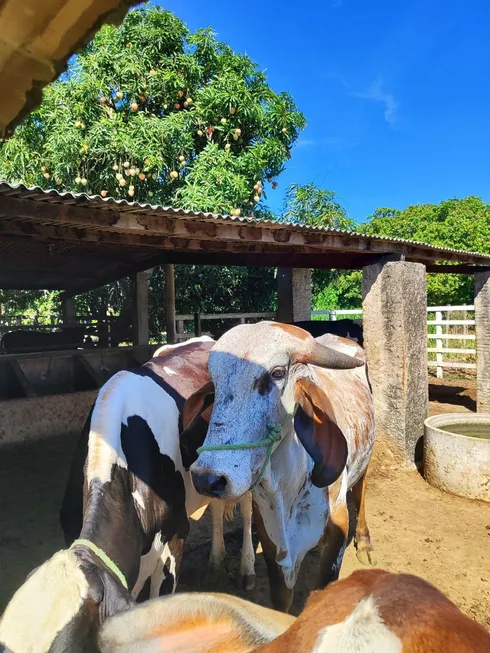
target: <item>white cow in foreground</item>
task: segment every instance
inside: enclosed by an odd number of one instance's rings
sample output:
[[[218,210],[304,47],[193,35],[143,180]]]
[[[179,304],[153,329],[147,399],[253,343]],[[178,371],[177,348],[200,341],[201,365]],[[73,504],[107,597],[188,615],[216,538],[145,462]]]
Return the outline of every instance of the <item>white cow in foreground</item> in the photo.
[[[273,606],[285,612],[289,609],[300,567],[305,555],[321,541],[323,548],[318,584],[321,588],[338,577],[347,541],[349,522],[346,493],[352,488],[358,512],[356,543],[358,557],[363,563],[374,564],[374,557],[364,511],[366,472],[374,444],[374,419],[373,404],[366,373],[364,351],[353,342],[328,334],[316,340],[305,331],[293,326],[270,322],[237,326],[221,337],[210,353],[209,368],[212,380],[187,401],[184,411],[185,430],[183,437],[192,439],[201,410],[209,411],[210,404],[214,403],[208,431],[198,459],[191,468],[194,485],[200,494],[235,502],[252,490],[255,520],[268,568]]]

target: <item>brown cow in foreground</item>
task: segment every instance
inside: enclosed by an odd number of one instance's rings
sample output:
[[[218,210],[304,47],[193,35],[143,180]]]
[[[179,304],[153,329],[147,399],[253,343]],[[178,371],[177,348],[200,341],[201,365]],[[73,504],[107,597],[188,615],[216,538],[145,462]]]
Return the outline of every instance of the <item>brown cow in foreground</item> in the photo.
[[[217,594],[183,594],[148,602],[134,609],[108,620],[102,629],[99,640],[102,653],[205,653],[246,653],[484,653],[490,651],[490,633],[466,616],[436,588],[420,578],[404,574],[394,574],[381,570],[363,570],[355,572],[346,579],[333,583],[326,589],[312,594],[304,611],[297,619],[230,596]]]

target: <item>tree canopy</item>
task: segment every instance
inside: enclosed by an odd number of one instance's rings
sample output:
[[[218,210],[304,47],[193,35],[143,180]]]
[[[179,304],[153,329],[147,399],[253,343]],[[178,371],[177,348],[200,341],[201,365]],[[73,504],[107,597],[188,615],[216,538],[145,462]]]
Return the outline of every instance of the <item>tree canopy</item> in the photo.
[[[247,55],[236,53],[226,44],[219,41],[210,28],[190,32],[177,16],[158,7],[145,7],[130,12],[120,27],[104,26],[89,45],[79,54],[61,79],[46,89],[41,107],[27,118],[0,150],[0,176],[15,181],[63,190],[72,190],[207,211],[232,213],[249,212],[261,199],[267,180],[274,186],[300,130],[305,126],[305,119],[287,93],[276,93],[268,85],[265,75]]]
[[[462,199],[453,198],[436,204],[420,204],[412,205],[403,210],[391,208],[379,208],[362,224],[357,226],[357,230],[368,234],[412,240],[439,246],[490,254],[490,206],[477,197],[470,196]],[[361,306],[361,272],[341,273],[328,273],[322,277],[323,285],[317,289],[315,308],[356,308]],[[473,303],[473,277],[468,275],[429,274],[427,278],[428,305]]]
[[[130,12],[120,27],[104,26],[89,45],[76,57],[60,80],[45,89],[42,106],[21,124],[11,139],[0,146],[0,178],[32,185],[181,207],[188,209],[248,215],[261,206],[268,189],[274,189],[305,120],[288,93],[272,91],[264,74],[247,55],[236,53],[208,28],[190,32],[177,16],[158,7],[145,7]],[[270,310],[275,300],[273,272],[269,270],[177,266],[176,285],[179,311],[232,309],[250,310],[251,292],[260,286],[264,310]],[[128,301],[128,283],[119,282],[79,297],[79,312],[102,313],[109,302],[119,308]],[[164,320],[161,293],[164,274],[158,269],[151,276],[153,328],[158,331]],[[48,296],[38,291],[21,294],[9,291],[3,293],[3,302],[14,300],[19,309],[25,306],[28,296],[35,303]]]
[[[339,203],[335,192],[325,189],[318,188],[313,182],[302,185],[294,183],[289,186],[286,192],[284,207],[280,219],[291,222],[345,230],[354,229],[356,225],[354,220],[350,219],[344,207]]]

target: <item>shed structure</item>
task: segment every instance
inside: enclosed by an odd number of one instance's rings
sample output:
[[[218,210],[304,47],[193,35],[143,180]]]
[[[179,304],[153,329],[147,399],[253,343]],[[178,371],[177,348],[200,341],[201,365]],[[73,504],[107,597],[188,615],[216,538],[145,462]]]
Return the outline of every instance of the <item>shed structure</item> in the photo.
[[[197,212],[82,194],[62,193],[0,182],[0,288],[64,290],[68,302],[77,294],[130,275],[134,277],[134,302],[137,317],[136,344],[144,345],[148,343],[147,280],[144,270],[166,264],[169,283],[166,300],[170,334],[175,333],[175,309],[171,267],[177,263],[278,267],[278,316],[283,321],[309,320],[311,302],[310,269],[363,269],[363,290],[364,340],[376,411],[378,448],[387,462],[413,466],[416,444],[422,436],[428,401],[427,375],[426,272],[444,272],[474,274],[478,365],[478,410],[490,412],[490,255],[431,246],[427,244],[314,227]],[[67,314],[73,313],[73,305],[68,303]]]

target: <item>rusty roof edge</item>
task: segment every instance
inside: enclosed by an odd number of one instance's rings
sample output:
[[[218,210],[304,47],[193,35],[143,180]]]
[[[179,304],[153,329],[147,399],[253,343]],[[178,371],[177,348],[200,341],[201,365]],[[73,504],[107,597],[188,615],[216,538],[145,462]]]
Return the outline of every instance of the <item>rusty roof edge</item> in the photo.
[[[238,222],[252,226],[274,228],[284,228],[306,233],[316,233],[358,238],[384,243],[397,243],[405,245],[410,245],[443,253],[452,253],[475,257],[490,261],[490,254],[432,245],[424,242],[384,236],[365,234],[360,232],[296,223],[290,221],[262,220],[249,216],[232,216],[228,214],[216,214],[209,212],[197,211],[172,207],[168,207],[158,204],[142,203],[98,195],[90,195],[86,193],[77,193],[69,191],[59,191],[55,189],[44,189],[38,186],[27,186],[21,183],[13,184],[5,180],[0,179],[0,196],[7,191],[22,191],[26,193],[35,193],[47,196],[57,197],[61,200],[68,199],[76,202],[80,200],[91,203],[97,206],[105,206],[114,204],[121,207],[135,208],[169,215],[176,218],[191,218],[209,221],[220,221],[224,223]],[[30,195],[27,199],[36,200]]]

